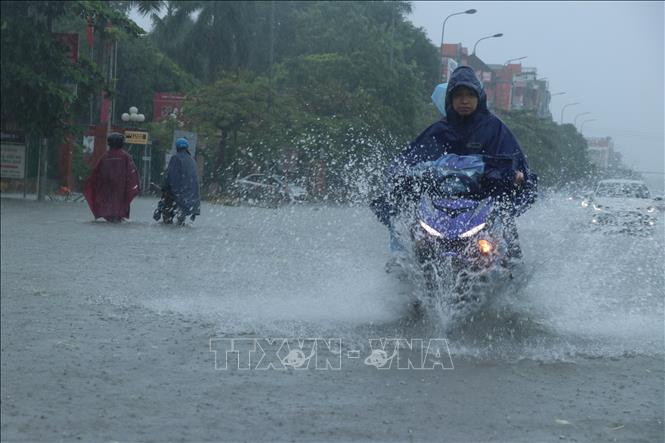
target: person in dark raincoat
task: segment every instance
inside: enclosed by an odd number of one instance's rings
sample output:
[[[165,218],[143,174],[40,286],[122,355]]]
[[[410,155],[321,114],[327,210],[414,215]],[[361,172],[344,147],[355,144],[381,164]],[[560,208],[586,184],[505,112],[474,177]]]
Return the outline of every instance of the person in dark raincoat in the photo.
[[[516,258],[522,257],[513,217],[521,214],[536,200],[537,176],[530,171],[525,157],[518,142],[507,126],[487,108],[487,99],[481,83],[469,66],[459,66],[452,74],[448,83],[443,106],[445,110],[444,118],[436,122],[424,130],[391,164],[386,173],[386,195],[372,202],[372,208],[380,220],[390,227],[391,235],[391,251],[396,252],[399,248],[392,227],[392,217],[400,211],[394,195],[389,195],[400,172],[418,163],[435,160],[445,154],[467,155],[478,154],[512,158],[512,168],[506,168],[502,173],[502,193],[508,195],[511,208],[505,219],[508,230],[509,255]]]
[[[157,220],[164,215],[164,223],[171,223],[175,216],[177,224],[182,225],[188,215],[193,222],[198,214],[200,216],[200,198],[196,164],[189,151],[189,141],[185,138],[179,138],[176,142],[177,153],[170,160],[162,184],[162,198],[152,217]]]
[[[124,143],[124,136],[119,133],[111,133],[107,139],[109,150],[103,154],[85,184],[84,195],[95,218],[103,218],[110,222],[116,223],[129,218],[131,201],[139,194],[139,178],[137,169],[130,155],[123,149]]]

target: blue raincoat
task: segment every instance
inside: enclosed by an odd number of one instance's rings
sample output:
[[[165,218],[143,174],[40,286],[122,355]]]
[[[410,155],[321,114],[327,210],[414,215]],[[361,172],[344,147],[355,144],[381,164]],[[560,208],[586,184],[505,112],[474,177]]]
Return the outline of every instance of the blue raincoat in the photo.
[[[398,210],[391,202],[389,195],[394,186],[395,178],[408,168],[422,162],[433,161],[446,154],[468,155],[473,154],[483,154],[512,160],[512,168],[506,168],[500,172],[503,184],[501,194],[510,194],[514,215],[522,214],[535,200],[537,185],[537,176],[530,171],[525,157],[514,135],[502,121],[488,110],[486,95],[480,82],[471,67],[462,66],[455,69],[449,80],[445,97],[445,117],[425,129],[391,164],[386,173],[386,196],[372,203],[372,207],[381,221],[387,224],[391,215],[395,214]],[[469,116],[463,118],[452,107],[452,91],[461,86],[465,86],[475,91],[479,98],[477,110]],[[514,184],[515,171],[522,171],[525,176],[525,182],[519,187]]]
[[[180,149],[170,160],[163,180],[162,190],[170,193],[177,205],[179,211],[185,216],[192,215],[200,215],[200,201],[199,186],[195,162],[189,153],[186,149]]]

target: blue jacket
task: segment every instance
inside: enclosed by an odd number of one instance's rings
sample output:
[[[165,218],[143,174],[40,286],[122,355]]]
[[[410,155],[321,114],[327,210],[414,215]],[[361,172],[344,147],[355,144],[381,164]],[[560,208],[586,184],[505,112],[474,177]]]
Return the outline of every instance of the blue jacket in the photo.
[[[512,167],[502,171],[502,193],[511,195],[514,213],[518,215],[524,212],[535,199],[537,186],[537,176],[530,171],[525,157],[518,142],[507,126],[496,116],[488,110],[486,95],[480,82],[471,68],[467,66],[462,66],[455,69],[450,78],[445,98],[446,117],[428,127],[406,148],[398,156],[390,165],[386,174],[388,193],[395,178],[406,168],[422,162],[435,160],[445,154],[456,154],[460,155],[481,154],[512,159]],[[475,91],[479,97],[477,110],[465,119],[454,111],[452,104],[452,93],[458,86],[465,86]],[[515,171],[522,171],[525,176],[525,183],[519,187],[514,184]]]
[[[181,148],[170,160],[164,178],[162,190],[171,194],[179,209],[186,215],[200,215],[200,202],[199,187],[196,166],[195,162],[187,150]]]

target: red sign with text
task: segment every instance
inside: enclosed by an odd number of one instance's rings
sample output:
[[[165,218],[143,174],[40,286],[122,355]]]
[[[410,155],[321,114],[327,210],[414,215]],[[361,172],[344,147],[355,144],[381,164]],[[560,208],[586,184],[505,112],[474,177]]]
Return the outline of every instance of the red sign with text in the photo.
[[[176,114],[180,113],[182,104],[186,97],[178,92],[170,93],[163,93],[157,92],[154,94],[153,105],[153,121],[158,122],[168,117],[172,114]]]

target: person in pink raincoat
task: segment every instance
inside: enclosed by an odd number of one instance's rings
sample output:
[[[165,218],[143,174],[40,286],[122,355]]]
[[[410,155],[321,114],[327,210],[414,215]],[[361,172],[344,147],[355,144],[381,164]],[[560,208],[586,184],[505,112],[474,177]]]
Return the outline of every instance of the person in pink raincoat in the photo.
[[[109,149],[100,159],[85,184],[84,195],[95,218],[103,218],[110,222],[116,223],[129,218],[131,201],[139,194],[139,178],[137,169],[130,155],[123,149],[124,137],[121,133],[111,133],[107,138]]]

